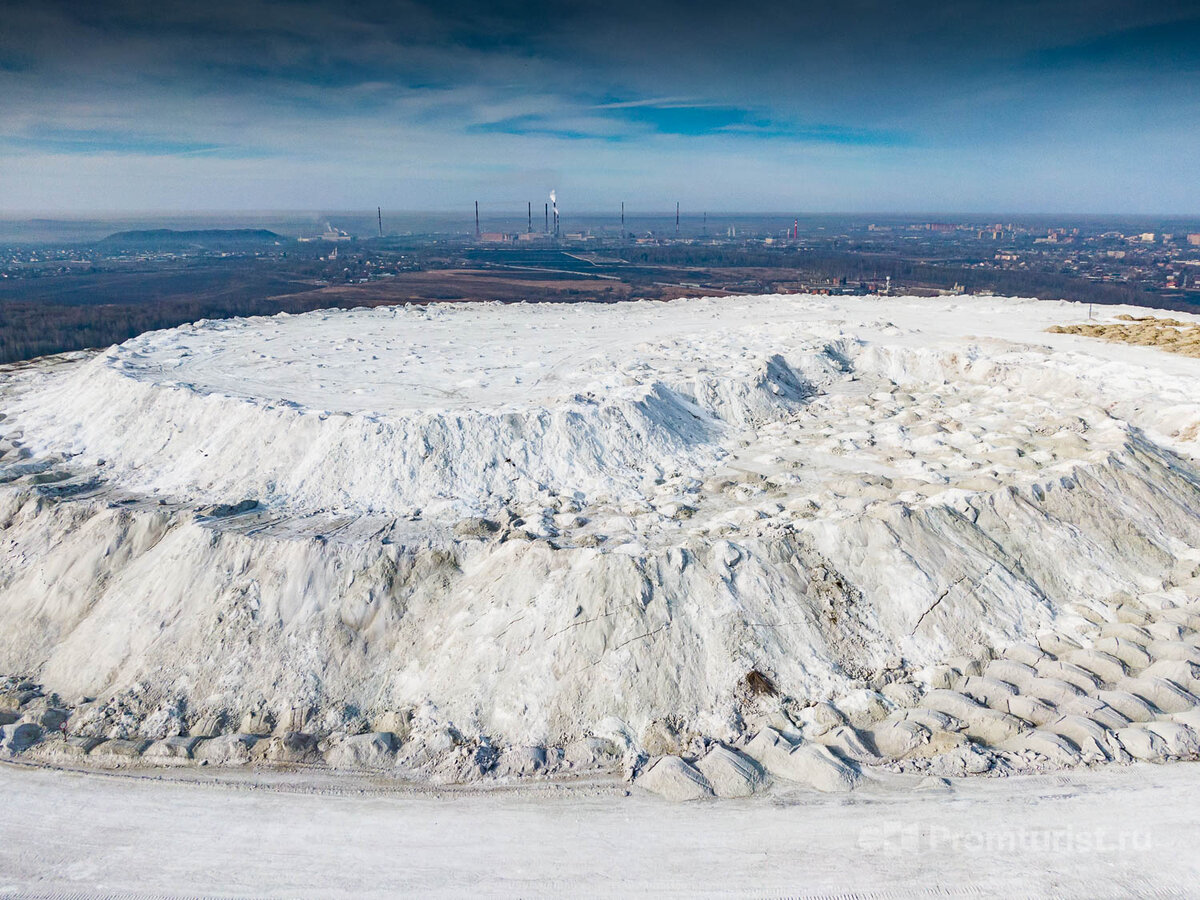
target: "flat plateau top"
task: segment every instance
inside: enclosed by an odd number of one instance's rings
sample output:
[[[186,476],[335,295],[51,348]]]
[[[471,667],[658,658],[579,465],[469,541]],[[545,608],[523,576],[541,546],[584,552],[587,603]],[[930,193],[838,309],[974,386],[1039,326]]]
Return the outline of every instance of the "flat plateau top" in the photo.
[[[406,514],[451,505],[454,516],[494,511],[513,500],[532,502],[547,491],[584,502],[614,498],[686,503],[692,479],[709,480],[721,467],[787,483],[832,513],[865,474],[886,480],[888,498],[947,488],[986,490],[1066,467],[1125,440],[1116,420],[1189,443],[1200,425],[1194,390],[1200,359],[1045,329],[1089,321],[1088,305],[988,297],[897,298],[776,295],[611,304],[441,304],[212,321],[142,335],[80,364],[37,368],[10,381],[4,408],[32,451],[68,453],[74,465],[102,467],[106,481],[146,496],[225,504],[249,498],[292,511]],[[1097,319],[1150,312],[1129,307],[1096,308]],[[1080,421],[1094,426],[1086,438],[1053,436],[1080,429]]]
[[[353,310],[214,321],[145,334],[112,350],[114,368],[141,381],[184,386],[197,392],[289,404],[320,411],[391,414],[433,410],[527,407],[590,391],[606,392],[657,378],[676,381],[715,371],[726,378],[750,375],[757,356],[787,352],[798,343],[847,334],[853,338],[885,338],[890,342],[934,343],[963,336],[1080,344],[1080,339],[1043,334],[1047,326],[1087,320],[1087,306],[985,298],[828,298],[809,296],[772,296],[610,304],[454,304]]]

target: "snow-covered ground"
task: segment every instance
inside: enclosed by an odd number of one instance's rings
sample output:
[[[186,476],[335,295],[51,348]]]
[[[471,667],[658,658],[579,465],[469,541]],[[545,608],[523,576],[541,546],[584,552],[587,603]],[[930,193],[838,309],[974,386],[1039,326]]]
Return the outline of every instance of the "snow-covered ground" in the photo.
[[[1192,763],[993,780],[956,781],[953,786],[871,792],[848,799],[808,794],[674,807],[648,795],[604,789],[477,792],[441,795],[369,792],[286,781],[269,789],[50,772],[0,765],[0,896],[244,897],[539,896],[1042,897],[1192,896],[1200,873],[1200,770]]]
[[[876,784],[880,772],[1015,772],[1093,762],[1185,758],[1200,752],[1200,467],[1199,360],[1045,330],[1087,320],[1087,306],[995,298],[836,298],[773,296],[624,304],[458,305],[330,312],[206,323],[144,335],[114,349],[9,368],[0,382],[0,673],[0,714],[18,718],[0,749],[34,759],[113,765],[331,765],[441,783],[619,772],[667,796],[761,790],[765,772],[831,790]]]

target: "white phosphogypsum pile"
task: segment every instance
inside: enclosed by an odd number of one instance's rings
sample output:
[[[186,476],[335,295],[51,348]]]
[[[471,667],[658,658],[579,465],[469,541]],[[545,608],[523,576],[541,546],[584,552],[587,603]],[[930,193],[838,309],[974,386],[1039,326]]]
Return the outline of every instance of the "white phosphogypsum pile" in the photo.
[[[791,296],[607,305],[465,306],[350,311],[209,323],[145,335],[106,353],[35,364],[5,376],[0,401],[0,670],[11,673],[3,746],[48,759],[317,763],[446,780],[621,770],[670,797],[755,790],[766,772],[821,787],[848,787],[875,767],[950,773],[1189,753],[1194,584],[1200,559],[1200,472],[1192,460],[1200,407],[1189,399],[1200,361],[1043,331],[1082,317],[1074,305],[980,298],[820,298]]]

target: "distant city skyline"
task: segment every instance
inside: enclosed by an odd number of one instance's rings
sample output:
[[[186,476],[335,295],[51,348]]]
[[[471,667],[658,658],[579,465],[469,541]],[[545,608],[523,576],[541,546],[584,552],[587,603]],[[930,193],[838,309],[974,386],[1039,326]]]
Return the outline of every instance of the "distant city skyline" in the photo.
[[[751,7],[720,3],[499,3],[365,2],[343,11],[331,4],[272,0],[194,4],[168,0],[88,4],[62,0],[24,4],[0,0],[0,215],[329,209],[459,211],[479,200],[484,210],[542,202],[557,189],[564,218],[627,202],[631,211],[737,212],[940,213],[1186,215],[1200,214],[1200,16],[1191,2],[1081,2],[761,4]]]

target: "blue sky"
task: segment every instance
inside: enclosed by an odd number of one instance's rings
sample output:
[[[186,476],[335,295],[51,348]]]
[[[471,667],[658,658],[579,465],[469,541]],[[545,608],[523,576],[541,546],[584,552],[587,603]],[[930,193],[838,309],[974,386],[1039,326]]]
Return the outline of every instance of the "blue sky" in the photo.
[[[0,213],[325,208],[458,209],[478,199],[489,209],[541,200],[553,187],[565,207],[592,211],[625,200],[632,211],[684,207],[713,210],[1199,213],[1200,204],[1200,14],[1191,3],[1043,2],[843,3],[481,3],[363,2],[348,8],[299,0],[44,2],[0,4]]]

